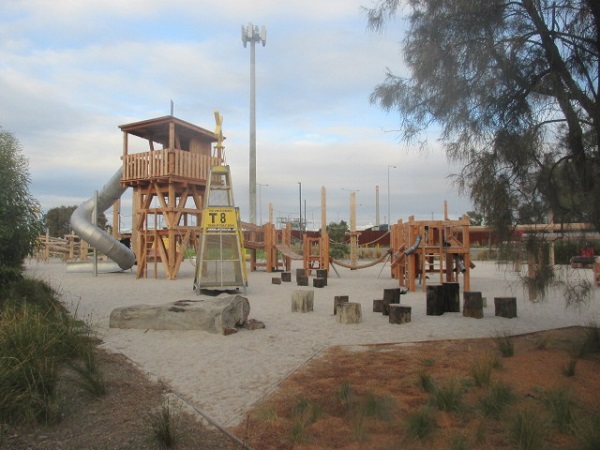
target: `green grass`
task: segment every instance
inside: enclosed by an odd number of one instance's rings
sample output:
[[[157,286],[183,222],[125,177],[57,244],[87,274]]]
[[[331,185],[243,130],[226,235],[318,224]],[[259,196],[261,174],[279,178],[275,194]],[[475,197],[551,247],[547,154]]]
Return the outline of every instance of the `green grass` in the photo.
[[[515,449],[524,450],[541,450],[545,448],[545,439],[548,429],[548,421],[542,416],[540,412],[531,408],[525,408],[518,411],[512,418],[509,425],[509,438]]]
[[[62,401],[58,392],[58,387],[67,366],[91,353],[95,345],[87,325],[69,315],[60,302],[57,293],[41,281],[24,279],[13,283],[0,294],[0,389],[0,421],[7,423],[21,423],[25,422],[56,423],[61,419]]]
[[[497,382],[490,385],[485,395],[480,398],[480,404],[484,414],[487,417],[499,418],[509,404],[516,400],[516,395],[511,386],[501,382]]]
[[[432,398],[433,402],[440,410],[447,411],[458,411],[462,405],[463,387],[461,383],[455,378],[451,378],[443,384],[436,387],[432,393]]]
[[[416,411],[409,414],[406,420],[406,431],[408,436],[413,439],[420,441],[425,440],[431,436],[436,427],[435,414],[431,408],[427,407],[422,407]]]
[[[419,381],[421,387],[425,392],[430,393],[434,392],[436,388],[436,385],[434,380],[429,372],[423,370],[418,373]]]
[[[503,357],[510,357],[514,356],[514,337],[510,335],[509,331],[502,331],[504,332],[499,332],[495,334],[494,339],[498,349]]]
[[[158,411],[151,412],[148,416],[147,421],[149,427],[150,441],[162,449],[175,448],[182,438],[182,432],[180,426],[180,422],[178,413],[174,407],[170,404],[168,400],[165,400]]]
[[[486,356],[477,360],[472,364],[470,369],[472,377],[475,383],[479,387],[481,387],[489,385],[491,378],[492,372],[494,368],[495,364],[494,359],[490,355],[486,355]]]
[[[575,421],[574,413],[575,403],[572,392],[566,386],[559,386],[544,392],[542,399],[551,414],[553,424],[560,432],[567,432],[571,431]]]

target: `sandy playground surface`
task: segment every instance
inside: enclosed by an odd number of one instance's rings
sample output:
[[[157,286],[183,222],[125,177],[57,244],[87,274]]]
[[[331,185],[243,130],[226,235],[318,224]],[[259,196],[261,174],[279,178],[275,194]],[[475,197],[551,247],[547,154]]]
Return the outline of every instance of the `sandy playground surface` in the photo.
[[[180,300],[197,298],[193,289],[194,267],[190,261],[183,262],[177,280],[170,281],[163,278],[136,279],[134,271],[93,275],[89,273],[67,273],[65,263],[57,261],[47,263],[32,261],[26,266],[30,275],[48,282],[61,293],[64,301],[77,315],[95,326],[105,348],[124,354],[150,375],[164,381],[174,392],[226,428],[240,424],[253,404],[275,390],[284,379],[329,346],[340,345],[356,345],[486,337],[505,332],[517,334],[600,322],[600,288],[594,288],[592,300],[583,308],[565,308],[564,290],[556,289],[541,302],[535,303],[528,301],[517,274],[492,262],[476,262],[477,266],[471,273],[471,291],[480,291],[487,300],[483,319],[466,318],[460,313],[447,313],[442,316],[426,316],[425,293],[421,290],[401,296],[401,304],[412,306],[412,322],[401,325],[389,324],[388,317],[372,311],[372,300],[383,297],[383,289],[397,287],[397,281],[390,277],[389,264],[382,271],[382,265],[354,271],[338,267],[339,278],[332,270],[326,288],[298,287],[295,282],[295,268],[300,266],[297,261],[292,269],[292,282],[274,286],[271,279],[279,273],[249,272],[249,285],[246,295],[250,303],[250,317],[265,323],[265,330],[242,330],[228,337],[199,331],[120,330],[108,328],[110,312],[115,308],[140,304],[162,304]],[[363,323],[350,325],[340,324],[333,315],[333,300],[335,295],[348,295],[351,302],[362,303]],[[292,292],[298,289],[314,289],[314,311],[309,313],[291,313]],[[517,296],[517,318],[509,319],[494,316],[493,297]],[[591,282],[593,278],[591,269],[562,269],[570,279],[586,278]],[[436,283],[433,276],[427,283]]]

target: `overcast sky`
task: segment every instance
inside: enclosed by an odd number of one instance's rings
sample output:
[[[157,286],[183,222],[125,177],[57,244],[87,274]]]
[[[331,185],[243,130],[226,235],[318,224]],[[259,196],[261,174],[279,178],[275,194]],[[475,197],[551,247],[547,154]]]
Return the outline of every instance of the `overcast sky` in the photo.
[[[376,186],[379,186],[380,223],[387,222],[389,172],[391,220],[406,219],[412,214],[418,219],[442,218],[444,200],[448,200],[449,214],[454,219],[472,208],[468,198],[460,196],[448,177],[460,169],[448,165],[447,159],[433,139],[424,154],[398,141],[398,116],[383,112],[368,101],[372,91],[384,78],[387,67],[397,74],[405,74],[400,47],[404,25],[401,20],[390,23],[383,33],[370,33],[362,6],[370,6],[370,0],[264,0],[260,1],[152,0],[3,0],[0,5],[0,127],[16,135],[28,160],[32,179],[31,191],[44,208],[79,204],[99,190],[119,167],[123,140],[118,125],[169,115],[171,99],[176,117],[214,131],[214,109],[224,115],[223,128],[227,163],[231,165],[235,199],[244,220],[249,219],[249,135],[250,49],[242,46],[241,26],[250,22],[267,28],[267,46],[256,46],[257,184],[257,217],[267,220],[269,202],[273,205],[275,216],[299,217],[299,181],[302,185],[302,205],[305,201],[308,221],[320,225],[320,187],[327,189],[327,222],[349,220],[350,191],[357,191],[357,225],[376,224]],[[124,194],[124,204],[130,203],[131,191]]]

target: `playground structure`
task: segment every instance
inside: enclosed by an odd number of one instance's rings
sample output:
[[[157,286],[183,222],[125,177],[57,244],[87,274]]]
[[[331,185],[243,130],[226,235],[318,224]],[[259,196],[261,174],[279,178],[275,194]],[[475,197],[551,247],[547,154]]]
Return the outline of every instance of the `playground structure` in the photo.
[[[470,271],[474,266],[470,261],[469,219],[466,215],[457,220],[449,220],[447,214],[447,210],[445,206],[444,220],[437,220],[417,221],[411,216],[407,222],[399,221],[391,227],[390,246],[393,251],[391,269],[392,277],[398,279],[400,286],[405,287],[411,292],[416,291],[416,279],[420,280],[423,291],[426,291],[428,275],[437,275],[439,283],[448,282],[458,282],[461,273],[463,277],[463,290],[470,291]]]

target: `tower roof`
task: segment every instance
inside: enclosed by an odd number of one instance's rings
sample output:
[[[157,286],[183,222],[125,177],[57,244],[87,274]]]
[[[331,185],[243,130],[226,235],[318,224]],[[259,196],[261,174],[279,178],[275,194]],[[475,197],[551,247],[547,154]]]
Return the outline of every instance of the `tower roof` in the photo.
[[[217,135],[213,132],[200,127],[170,115],[161,117],[118,126],[121,130],[130,134],[162,144],[167,146],[169,142],[169,126],[172,122],[175,126],[175,133],[181,138],[189,138],[193,137],[206,142],[217,142]]]

